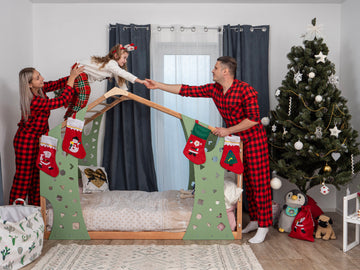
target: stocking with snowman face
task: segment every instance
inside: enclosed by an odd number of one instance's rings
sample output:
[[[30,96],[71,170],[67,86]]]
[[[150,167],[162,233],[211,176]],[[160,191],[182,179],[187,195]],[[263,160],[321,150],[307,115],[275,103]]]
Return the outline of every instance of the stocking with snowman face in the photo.
[[[84,124],[84,121],[78,119],[72,118],[68,118],[67,121],[66,129],[64,139],[62,145],[62,150],[70,154],[79,159],[83,159],[86,155],[86,153],[82,143],[82,132]]]

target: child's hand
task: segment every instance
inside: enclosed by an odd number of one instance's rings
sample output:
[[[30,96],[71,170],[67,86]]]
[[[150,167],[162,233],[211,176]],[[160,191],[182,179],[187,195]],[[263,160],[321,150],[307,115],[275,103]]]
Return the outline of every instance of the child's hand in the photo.
[[[136,82],[141,84],[145,84],[145,80],[142,80],[137,78],[135,81]]]
[[[157,82],[153,80],[149,79],[145,79],[145,81],[144,85],[149,89],[155,89],[160,88],[157,86]]]

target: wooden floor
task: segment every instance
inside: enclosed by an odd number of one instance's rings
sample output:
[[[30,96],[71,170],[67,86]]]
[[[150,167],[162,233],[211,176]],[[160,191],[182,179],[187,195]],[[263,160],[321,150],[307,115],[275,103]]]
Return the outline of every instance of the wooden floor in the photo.
[[[360,245],[343,254],[342,247],[342,216],[336,213],[327,213],[334,221],[333,227],[337,236],[337,240],[327,240],[315,239],[315,243],[291,238],[285,233],[278,232],[275,228],[271,228],[264,242],[260,244],[249,244],[262,266],[265,270],[306,269],[326,270],[353,269],[360,269]],[[72,243],[94,245],[104,244],[107,245],[149,245],[153,244],[166,245],[188,245],[193,244],[204,245],[211,244],[248,243],[247,240],[253,236],[255,232],[247,234],[243,234],[243,239],[234,241],[224,240],[199,241],[181,240],[80,240],[45,240],[43,249],[42,256],[52,247],[60,243],[65,245]],[[38,260],[22,268],[22,270],[31,270]],[[349,239],[353,241],[354,233],[354,228],[350,227]],[[248,223],[248,216],[244,212],[244,224]]]

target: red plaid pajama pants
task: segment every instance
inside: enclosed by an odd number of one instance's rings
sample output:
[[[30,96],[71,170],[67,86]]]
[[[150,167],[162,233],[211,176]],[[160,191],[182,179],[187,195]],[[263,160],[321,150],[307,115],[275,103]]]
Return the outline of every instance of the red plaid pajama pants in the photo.
[[[268,148],[267,139],[264,133],[259,136],[250,138],[249,141],[244,142],[243,148],[244,171],[243,175],[246,186],[245,190],[249,206],[249,215],[251,221],[258,221],[259,227],[268,227],[272,225],[272,203],[271,198],[270,175]]]
[[[15,151],[16,165],[16,172],[14,177],[10,195],[9,203],[11,204],[18,198],[24,199],[24,201],[28,195],[28,204],[40,206],[40,193],[39,170],[36,166],[36,160],[38,155],[39,149],[39,136],[32,134],[27,133],[19,129],[15,135],[13,143]]]
[[[69,103],[68,108],[65,114],[64,118],[66,119],[72,115],[73,113],[77,112],[86,106],[87,103],[91,92],[91,88],[88,81],[88,77],[86,73],[81,73],[75,80],[74,84],[74,88],[76,93],[73,97]]]

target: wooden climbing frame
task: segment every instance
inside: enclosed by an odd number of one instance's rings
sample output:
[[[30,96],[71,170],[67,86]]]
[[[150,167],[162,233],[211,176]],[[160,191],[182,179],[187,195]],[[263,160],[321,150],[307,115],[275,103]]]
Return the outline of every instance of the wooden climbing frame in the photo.
[[[133,100],[140,103],[173,116],[179,119],[182,119],[182,115],[177,112],[134,94],[119,88],[115,87],[88,105],[86,112],[93,113],[90,117],[84,117],[85,125],[89,123],[115,106],[120,103],[127,100]],[[148,231],[144,232],[137,232],[105,231],[89,231],[88,233],[91,239],[183,239],[185,232],[152,232]],[[234,239],[242,239],[242,194],[237,203],[237,207],[236,230],[232,232]],[[46,198],[42,196],[40,200],[43,217],[46,225]],[[238,187],[242,188],[242,174],[237,175],[237,183]],[[241,141],[240,148],[240,155],[242,161],[243,155],[242,151],[243,146]],[[45,238],[48,239],[51,232],[45,230]],[[106,103],[106,99],[113,97],[114,101],[110,103]],[[66,120],[61,124],[61,128],[66,127]],[[208,126],[211,131],[214,130],[214,127]],[[100,105],[102,108],[96,110]]]

